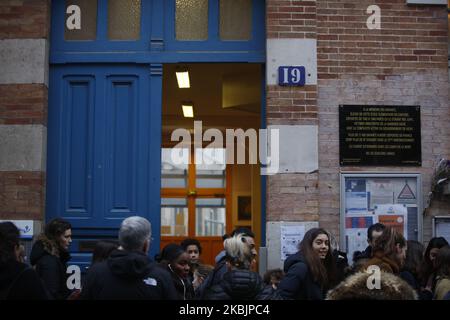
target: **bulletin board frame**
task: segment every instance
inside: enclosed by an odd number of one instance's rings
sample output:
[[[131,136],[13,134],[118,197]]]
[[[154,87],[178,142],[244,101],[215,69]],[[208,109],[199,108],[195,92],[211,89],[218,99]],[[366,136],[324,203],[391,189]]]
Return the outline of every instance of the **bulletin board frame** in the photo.
[[[362,216],[368,216],[367,226],[378,221],[382,211],[392,207],[405,210],[404,221],[405,235],[412,232],[408,227],[412,228],[414,224],[408,225],[408,220],[409,212],[413,212],[413,218],[416,219],[417,225],[414,229],[415,239],[410,239],[423,242],[423,214],[422,179],[420,173],[396,173],[350,172],[340,172],[340,246],[341,250],[346,252],[351,262],[354,246],[349,244],[350,232],[356,230],[350,230],[347,228],[349,221],[347,218],[357,217],[360,211]],[[383,195],[377,194],[368,190],[366,185],[370,183],[375,186],[383,184],[383,180],[387,185],[392,184],[392,201],[389,200],[389,191]],[[361,192],[348,192],[349,183],[355,186],[355,190]],[[367,238],[367,227],[361,237]],[[359,230],[363,231],[366,226],[362,226]],[[347,203],[351,203],[354,208],[351,208]],[[388,214],[382,214],[383,217],[388,217]],[[375,218],[370,222],[371,215]],[[364,224],[364,219],[359,219]],[[357,185],[361,180],[361,186]],[[403,180],[405,185],[401,187]],[[357,199],[359,195],[362,199]],[[367,198],[364,200],[364,194]],[[417,211],[417,217],[414,212]]]
[[[445,221],[445,222],[450,224],[450,216],[433,216],[432,223],[432,237],[439,237],[444,236],[444,235],[437,232],[437,230],[436,225],[441,221]],[[450,237],[448,236],[444,238],[448,239],[446,240],[449,241],[450,241]]]

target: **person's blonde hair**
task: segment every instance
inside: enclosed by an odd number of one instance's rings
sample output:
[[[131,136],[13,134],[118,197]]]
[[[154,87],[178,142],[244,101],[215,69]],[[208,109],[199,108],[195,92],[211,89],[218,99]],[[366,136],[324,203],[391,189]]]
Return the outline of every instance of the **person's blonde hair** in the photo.
[[[237,234],[225,240],[224,246],[226,253],[226,259],[230,264],[233,267],[240,269],[250,269],[253,258],[254,260],[251,247],[247,240],[249,237],[242,234]]]

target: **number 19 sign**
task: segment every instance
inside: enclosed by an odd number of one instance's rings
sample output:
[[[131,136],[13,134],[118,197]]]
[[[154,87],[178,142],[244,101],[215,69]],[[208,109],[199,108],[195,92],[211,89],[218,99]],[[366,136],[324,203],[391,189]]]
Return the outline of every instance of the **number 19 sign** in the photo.
[[[304,86],[305,84],[305,67],[303,66],[280,66],[278,69],[278,84],[281,86]]]

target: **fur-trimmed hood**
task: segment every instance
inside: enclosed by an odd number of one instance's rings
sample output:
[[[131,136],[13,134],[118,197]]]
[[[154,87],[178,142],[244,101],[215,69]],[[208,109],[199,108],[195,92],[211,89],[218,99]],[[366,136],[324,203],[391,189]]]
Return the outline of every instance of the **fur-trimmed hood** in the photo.
[[[335,288],[329,291],[326,298],[328,300],[417,300],[417,294],[413,288],[407,284],[404,280],[399,277],[387,272],[381,271],[380,276],[380,287],[370,289],[368,284],[374,284],[373,278],[375,275],[371,273],[363,272],[359,272],[348,277]]]
[[[70,254],[66,251],[62,249],[53,241],[49,239],[42,233],[37,239],[36,243],[34,244],[30,255],[30,259],[31,265],[35,265],[42,256],[46,255],[50,255],[58,257],[63,263],[65,263],[70,260]]]
[[[373,253],[373,257],[366,263],[365,268],[367,269],[369,266],[374,265],[379,266],[382,271],[389,272],[395,274],[399,274],[400,270],[399,266],[395,261],[384,255],[383,251],[378,251]]]

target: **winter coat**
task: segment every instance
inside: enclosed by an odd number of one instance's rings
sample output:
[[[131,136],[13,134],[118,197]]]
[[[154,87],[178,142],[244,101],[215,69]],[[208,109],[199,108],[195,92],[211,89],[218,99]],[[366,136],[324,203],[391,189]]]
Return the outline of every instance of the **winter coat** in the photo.
[[[188,278],[184,279],[181,278],[166,266],[165,265],[161,265],[161,267],[167,270],[167,271],[171,276],[175,289],[177,293],[177,300],[190,300],[194,299],[194,294],[195,296],[194,289],[192,283]]]
[[[419,299],[420,300],[430,300],[432,299],[432,295],[431,291],[421,289],[420,283],[414,275],[413,273],[407,270],[404,270],[400,272],[399,276],[404,280],[418,293]]]
[[[35,270],[23,263],[13,260],[0,264],[0,300],[44,300],[48,299],[46,291],[42,283]]]
[[[195,298],[199,300],[205,299],[205,295],[207,290],[212,287],[219,284],[222,279],[224,274],[227,272],[226,259],[226,255],[219,254],[216,259],[221,255],[220,259],[218,260],[214,269],[206,278],[197,289],[195,292]],[[221,251],[224,252],[226,251]]]
[[[263,282],[258,273],[247,270],[234,269],[225,273],[219,283],[206,289],[204,300],[252,300],[257,299],[263,288]]]
[[[436,288],[435,286],[434,299],[437,300],[444,300],[444,298],[450,291],[450,278],[446,277],[438,277],[437,279]]]
[[[141,252],[131,252],[123,250],[114,250],[107,260],[96,264],[88,271],[85,282],[79,299],[86,300],[174,300],[178,299],[170,274],[165,270],[160,267],[158,263],[151,261],[145,253]]]
[[[52,241],[42,235],[33,246],[30,256],[31,265],[35,267],[36,272],[41,279],[50,298],[60,300],[65,299],[69,296],[71,292],[67,287],[67,263],[71,258],[69,253],[61,249]]]
[[[308,300],[324,300],[325,293],[318,282],[314,280],[314,278],[304,257],[299,251],[297,253],[287,258],[284,264],[285,277],[281,281],[278,286],[280,295],[285,299]]]
[[[415,290],[399,277],[391,273],[381,271],[379,280],[380,282],[380,289],[368,287],[368,283],[373,283],[372,274],[367,272],[358,272],[348,277],[336,287],[328,292],[327,296],[327,300],[417,300],[417,294]]]
[[[378,266],[383,271],[399,275],[400,269],[397,263],[391,259],[385,256],[383,252],[382,251],[378,251],[373,253],[373,257],[366,263],[365,268],[367,269],[369,266],[374,265]]]

